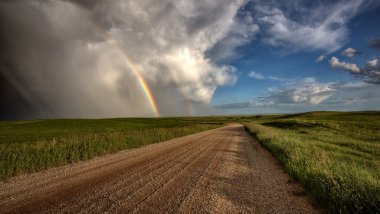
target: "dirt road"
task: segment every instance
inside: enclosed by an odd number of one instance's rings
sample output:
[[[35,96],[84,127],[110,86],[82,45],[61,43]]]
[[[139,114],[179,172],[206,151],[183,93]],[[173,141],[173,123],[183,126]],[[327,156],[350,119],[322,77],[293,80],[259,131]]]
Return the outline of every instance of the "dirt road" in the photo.
[[[164,142],[100,157],[88,161],[66,166],[50,169],[44,172],[16,177],[5,183],[0,183],[0,212],[5,213],[9,212],[14,213],[30,212],[37,213],[60,213],[64,212],[75,213],[97,213],[101,212],[116,213],[269,213],[319,213],[301,187],[293,182],[281,169],[271,155],[243,130],[242,125],[232,124],[225,127],[171,140]]]

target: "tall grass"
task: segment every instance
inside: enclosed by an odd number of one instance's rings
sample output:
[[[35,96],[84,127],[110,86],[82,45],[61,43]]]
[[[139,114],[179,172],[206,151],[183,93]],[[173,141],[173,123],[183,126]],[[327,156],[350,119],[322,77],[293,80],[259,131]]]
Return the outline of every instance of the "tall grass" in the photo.
[[[321,117],[305,118],[297,117],[263,121],[259,123],[245,123],[246,129],[257,137],[257,138],[280,162],[291,176],[298,180],[330,213],[380,213],[380,141],[379,124],[376,119],[368,122],[351,120],[321,119]]]
[[[24,123],[20,129],[13,127],[10,132],[5,131],[9,123],[0,128],[7,136],[0,145],[0,179],[3,180],[18,174],[34,172],[52,167],[89,159],[93,157],[109,153],[113,153],[124,149],[133,148],[174,138],[206,130],[221,126],[221,124],[187,123],[174,123],[162,121],[154,126],[149,126],[145,127],[134,124],[126,124],[114,126],[109,125],[102,127],[98,124],[91,124],[91,126],[81,127],[85,122],[77,119],[72,127],[65,126],[61,126],[60,131],[52,128],[39,130],[42,125],[37,122],[32,130],[38,129],[40,133],[24,130]],[[59,130],[61,122],[52,121],[59,124],[56,125]],[[93,122],[102,124],[101,119]],[[148,122],[144,120],[142,123]],[[91,127],[96,126],[97,128]]]

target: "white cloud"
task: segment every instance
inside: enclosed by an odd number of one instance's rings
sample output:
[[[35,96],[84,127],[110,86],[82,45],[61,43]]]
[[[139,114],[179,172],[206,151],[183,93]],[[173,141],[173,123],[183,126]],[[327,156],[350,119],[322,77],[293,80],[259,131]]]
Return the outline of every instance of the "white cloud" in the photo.
[[[361,0],[352,0],[350,1],[344,1],[325,3],[315,3],[311,9],[301,1],[294,1],[288,6],[284,6],[282,2],[272,1],[268,3],[267,1],[262,1],[260,6],[255,6],[257,19],[260,24],[262,29],[266,29],[267,36],[265,41],[271,45],[284,48],[288,52],[322,50],[331,53],[340,48],[347,38],[349,33],[347,25],[350,19],[356,15],[365,2]],[[266,4],[268,6],[261,6]]]
[[[320,62],[324,60],[326,57],[326,56],[322,54],[322,55],[319,56],[316,60],[316,62]]]
[[[371,60],[367,61],[367,66],[368,68],[372,68],[376,69],[377,68],[379,64],[378,65],[378,60],[376,59]]]
[[[255,35],[260,31],[260,27],[254,22],[251,12],[247,11],[243,12],[240,12],[239,17],[234,17],[234,23],[230,27],[230,29],[225,37],[209,50],[207,51],[207,55],[211,57],[214,61],[221,62],[226,62],[238,58],[242,55],[236,51],[236,48],[241,46],[253,40]]]
[[[345,50],[341,52],[341,55],[345,56],[349,58],[352,58],[357,55],[361,54],[361,52],[353,48],[349,48],[345,49]]]
[[[295,84],[281,88],[274,89],[270,90],[271,94],[271,97],[277,101],[277,103],[299,103],[318,104],[325,100],[331,96],[335,90],[332,86],[334,83],[321,83],[316,81],[315,78],[306,78],[301,80]]]
[[[330,110],[334,109],[339,110],[343,110],[347,109],[354,110],[359,110],[365,107],[371,106],[372,108],[377,109],[380,98],[379,94],[373,92],[378,90],[379,86],[361,81],[347,82],[319,82],[314,77],[310,77],[295,82],[291,84],[285,84],[277,88],[269,88],[267,96],[256,97],[251,100],[233,103],[227,103],[213,106],[218,109],[254,109],[258,111],[275,110],[275,112],[282,111],[288,111],[293,112],[317,110]]]
[[[265,76],[260,73],[254,72],[256,71],[252,71],[247,75],[250,77],[254,78],[258,80],[262,80],[267,78]]]
[[[205,52],[227,36],[233,31],[238,35],[242,35],[247,32],[234,19],[236,12],[244,1],[227,1],[222,4],[206,0],[198,2],[168,1],[163,5],[157,2],[146,8],[144,1],[114,1],[112,9],[109,9],[109,3],[104,3],[100,14],[95,14],[97,18],[107,17],[115,22],[121,22],[116,26],[111,28],[110,34],[121,42],[122,48],[128,51],[132,59],[139,67],[144,76],[151,80],[152,84],[167,84],[176,85],[175,89],[186,99],[191,101],[208,103],[214,91],[218,85],[233,84],[236,79],[234,68],[226,66],[218,66],[205,57]],[[229,48],[233,48],[242,43],[229,44]]]
[[[336,57],[332,57],[330,61],[329,62],[330,66],[334,69],[338,69],[346,71],[358,77],[362,77],[366,82],[374,84],[380,84],[380,64],[379,64],[377,59],[369,60],[363,68],[359,68],[356,64],[348,63],[343,61],[339,61]]]
[[[273,76],[264,76],[263,74],[253,71],[251,71],[248,75],[249,77],[259,80],[270,80],[284,82],[292,82],[292,80],[290,79],[284,78]]]
[[[329,62],[330,66],[335,69],[339,69],[347,71],[351,73],[358,74],[360,73],[360,69],[359,68],[356,64],[344,62],[345,61],[340,62],[338,58],[334,57],[332,57]]]
[[[286,106],[313,105],[311,106],[319,105],[332,96],[339,90],[344,87],[347,88],[355,87],[350,85],[345,86],[332,82],[322,83],[318,82],[315,78],[311,77],[309,78],[305,78],[295,82],[291,83],[284,84],[283,86],[276,88],[268,88],[268,95],[263,97],[257,97],[252,100],[243,102],[232,103],[228,103],[214,106],[215,108],[222,109],[239,109],[254,108]]]

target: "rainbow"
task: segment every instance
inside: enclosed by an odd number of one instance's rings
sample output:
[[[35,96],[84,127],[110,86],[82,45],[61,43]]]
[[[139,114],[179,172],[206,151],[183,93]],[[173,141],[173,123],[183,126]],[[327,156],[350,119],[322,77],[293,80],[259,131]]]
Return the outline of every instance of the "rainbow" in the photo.
[[[122,54],[124,57],[127,64],[137,78],[139,84],[144,92],[147,99],[156,117],[159,117],[160,115],[158,110],[157,105],[154,98],[152,93],[148,85],[143,77],[140,73],[139,71],[134,64],[130,59],[126,53],[120,48],[117,49],[122,53]]]
[[[110,44],[113,44],[113,47],[117,50],[118,50],[121,55],[124,59],[129,68],[130,68],[137,79],[140,86],[145,95],[146,98],[155,116],[156,117],[160,117],[160,114],[156,103],[153,95],[147,83],[141,74],[141,73],[137,68],[124,49],[118,45],[118,41],[105,32],[100,26],[84,14],[82,13],[78,14],[80,19],[81,18],[91,24],[96,31],[102,34],[106,38],[110,39]]]

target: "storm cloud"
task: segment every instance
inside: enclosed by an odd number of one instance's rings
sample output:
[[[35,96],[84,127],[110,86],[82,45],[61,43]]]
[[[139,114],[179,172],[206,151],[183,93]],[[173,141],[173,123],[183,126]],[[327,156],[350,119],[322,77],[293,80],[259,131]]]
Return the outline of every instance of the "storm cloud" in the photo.
[[[177,1],[131,0],[97,1],[83,0],[79,1],[59,0],[44,1],[40,0],[20,1],[1,1],[0,6],[0,93],[2,97],[0,104],[0,118],[92,117],[145,116],[154,116],[144,91],[132,69],[136,69],[148,84],[157,103],[161,115],[183,115],[200,112],[206,113],[211,110],[210,99],[216,88],[221,85],[234,84],[237,78],[236,69],[230,66],[216,63],[206,56],[206,52],[211,50],[223,41],[232,41],[222,46],[227,55],[233,55],[234,48],[248,41],[259,28],[251,22],[250,14],[246,14],[243,21],[236,15],[239,9],[245,2],[241,0],[202,1]]]
[[[370,43],[369,45],[372,49],[373,48],[380,50],[380,38],[375,38],[377,39],[373,39]]]

